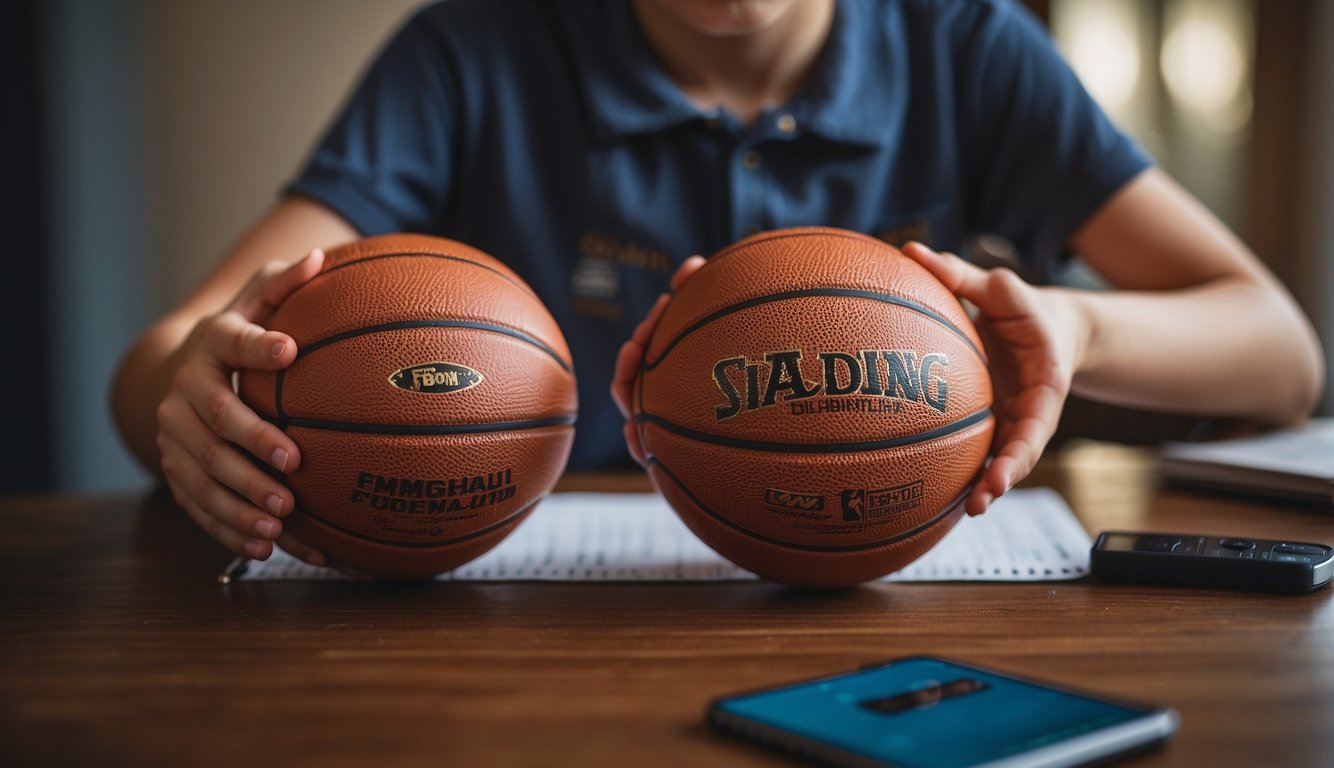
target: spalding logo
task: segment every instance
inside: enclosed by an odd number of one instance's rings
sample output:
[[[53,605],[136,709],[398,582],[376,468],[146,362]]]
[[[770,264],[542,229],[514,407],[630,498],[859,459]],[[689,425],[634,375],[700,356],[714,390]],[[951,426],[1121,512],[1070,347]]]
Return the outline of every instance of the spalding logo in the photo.
[[[715,406],[716,421],[723,421],[742,413],[775,406],[780,399],[791,407],[808,398],[867,395],[898,400],[921,402],[942,413],[946,412],[948,392],[947,375],[949,364],[948,355],[938,352],[923,354],[919,361],[917,352],[905,350],[860,350],[856,354],[844,352],[821,352],[815,355],[821,375],[809,381],[802,367],[803,353],[799,350],[766,352],[761,360],[739,357],[721,359],[714,365],[712,376],[727,404]],[[744,388],[734,379],[734,375],[744,375]],[[792,413],[815,412],[793,407]]]
[[[393,386],[409,391],[425,393],[451,393],[465,390],[475,386],[483,380],[482,373],[463,365],[450,362],[431,362],[416,365],[401,369],[390,375],[388,380]]]

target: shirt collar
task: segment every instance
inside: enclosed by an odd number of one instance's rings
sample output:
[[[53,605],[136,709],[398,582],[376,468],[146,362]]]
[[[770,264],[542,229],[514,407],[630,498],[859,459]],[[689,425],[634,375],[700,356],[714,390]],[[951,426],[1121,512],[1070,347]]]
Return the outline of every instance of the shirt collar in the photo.
[[[603,0],[589,3],[557,3],[566,26],[566,33],[582,79],[585,105],[593,134],[602,139],[659,131],[706,116],[681,91],[656,61],[638,24],[629,0]]]
[[[714,115],[694,105],[655,60],[627,0],[585,4],[560,3],[572,52],[581,65],[585,104],[593,134],[603,139],[661,131],[692,121],[708,119]],[[839,142],[877,146],[889,140],[893,132],[884,117],[890,108],[889,78],[884,70],[890,61],[882,38],[875,38],[876,21],[870,8],[858,0],[838,0],[830,34],[809,82],[782,111],[793,113],[802,129]]]
[[[833,141],[875,146],[889,142],[898,134],[888,116],[894,113],[892,93],[895,71],[903,66],[889,48],[882,27],[883,23],[872,4],[856,0],[838,0],[829,36],[809,82],[793,99],[792,108],[799,122],[809,130]]]

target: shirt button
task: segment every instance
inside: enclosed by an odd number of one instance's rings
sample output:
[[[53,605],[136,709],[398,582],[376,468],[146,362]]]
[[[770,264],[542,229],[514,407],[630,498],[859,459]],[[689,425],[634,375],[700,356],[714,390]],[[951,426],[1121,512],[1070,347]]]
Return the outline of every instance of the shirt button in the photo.
[[[747,170],[754,170],[758,168],[761,161],[761,157],[759,152],[755,150],[749,150],[742,156],[741,161],[743,167]]]
[[[794,132],[797,126],[796,119],[790,114],[782,114],[777,120],[776,125],[779,131],[783,133],[790,134]]]

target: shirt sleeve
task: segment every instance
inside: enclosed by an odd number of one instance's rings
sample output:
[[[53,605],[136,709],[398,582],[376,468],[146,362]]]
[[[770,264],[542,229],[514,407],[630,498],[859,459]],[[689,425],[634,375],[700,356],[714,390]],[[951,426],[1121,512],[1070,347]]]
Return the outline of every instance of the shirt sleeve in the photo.
[[[453,97],[446,44],[422,12],[408,21],[382,50],[295,179],[286,186],[285,193],[309,196],[334,209],[365,236],[398,231],[431,232],[448,202],[451,185],[451,108]]]
[[[990,5],[970,42],[960,92],[967,204],[974,231],[998,234],[1013,242],[1021,258],[1046,273],[1065,255],[1069,237],[1117,190],[1152,164],[1150,158],[1108,118],[1087,92],[1053,44],[1048,34],[1026,11],[1004,2]]]

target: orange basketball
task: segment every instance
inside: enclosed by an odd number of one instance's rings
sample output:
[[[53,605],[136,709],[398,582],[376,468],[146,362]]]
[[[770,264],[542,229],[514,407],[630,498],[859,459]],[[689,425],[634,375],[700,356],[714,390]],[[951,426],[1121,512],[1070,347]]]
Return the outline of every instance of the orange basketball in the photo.
[[[509,534],[550,490],[563,470],[571,448],[577,403],[570,353],[556,323],[531,289],[505,265],[476,249],[450,240],[414,235],[390,235],[361,240],[329,252],[322,272],[290,295],[275,312],[268,326],[293,336],[299,350],[294,364],[280,372],[245,370],[238,376],[241,398],[259,413],[285,431],[301,449],[301,466],[285,478],[297,500],[297,511],[284,521],[286,529],[336,561],[369,574],[397,578],[417,578],[447,571],[489,550]]]
[[[655,484],[691,530],[720,554],[760,576],[798,586],[842,586],[872,580],[905,566],[938,542],[962,516],[962,501],[988,454],[993,428],[990,379],[982,343],[959,301],[928,272],[890,245],[860,234],[832,228],[797,228],[760,233],[715,254],[672,298],[648,345],[634,401],[635,418]]]

